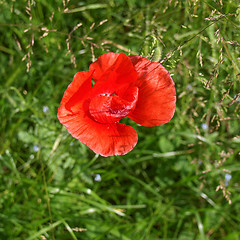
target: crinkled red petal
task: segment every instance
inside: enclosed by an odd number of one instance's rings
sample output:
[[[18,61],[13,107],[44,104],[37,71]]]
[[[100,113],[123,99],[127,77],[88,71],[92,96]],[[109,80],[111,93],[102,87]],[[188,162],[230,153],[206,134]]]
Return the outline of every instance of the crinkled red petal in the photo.
[[[170,76],[168,72],[160,63],[152,62],[145,58],[137,56],[129,56],[129,58],[132,62],[135,69],[137,71],[138,77],[136,84],[139,88],[138,101],[134,111],[127,116],[132,119],[132,120],[141,125],[150,127],[160,125],[166,123],[173,117],[175,109],[176,101],[176,95],[174,83]]]
[[[99,95],[91,99],[89,107],[89,111],[91,115],[97,122],[104,123],[111,123],[116,122],[125,117],[132,111],[134,110],[137,102],[138,96],[138,88],[136,87],[129,87],[122,95],[122,97],[120,96],[116,93]]]
[[[102,75],[106,72],[111,68],[113,67],[117,59],[120,54],[121,53],[114,53],[110,52],[102,55],[94,62],[90,65],[89,69],[94,71],[93,78],[96,81],[100,80]]]
[[[102,124],[95,121],[89,112],[89,106],[90,100],[88,96],[91,94],[91,80],[92,74],[91,70],[86,72],[81,72],[76,74],[73,81],[69,86],[65,92],[58,111],[58,118],[61,123],[66,127],[69,133],[80,141],[88,146],[97,154],[104,156],[123,155],[127,153],[133,149],[137,142],[138,137],[136,131],[131,127],[120,123]]]
[[[80,72],[76,73],[73,79],[73,80],[66,90],[60,104],[60,106],[58,110],[58,117],[61,123],[61,119],[63,116],[75,113],[80,109],[81,109],[82,103],[91,90],[91,84],[92,72],[90,71],[83,71],[85,72]]]
[[[94,72],[93,73],[93,78],[96,82],[101,81],[101,82],[105,82],[106,85],[110,84],[111,86],[114,85],[115,89],[117,85],[129,84],[137,79],[137,74],[135,70],[129,57],[122,53],[118,54],[119,53],[107,53],[102,55],[95,61],[95,62],[90,65],[89,70]]]

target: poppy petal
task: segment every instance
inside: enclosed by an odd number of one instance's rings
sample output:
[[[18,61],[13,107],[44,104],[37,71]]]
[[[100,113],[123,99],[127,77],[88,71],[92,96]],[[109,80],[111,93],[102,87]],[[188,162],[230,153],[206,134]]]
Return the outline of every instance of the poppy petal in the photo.
[[[90,65],[89,69],[94,71],[93,77],[95,81],[96,81],[100,80],[102,75],[106,72],[107,72],[108,69],[112,67],[120,54],[121,53],[115,53],[109,52],[111,53],[102,54],[104,55],[99,56],[97,60]]]
[[[118,54],[119,53],[107,53],[102,55],[95,61],[95,62],[90,65],[89,70],[94,72],[93,73],[93,78],[96,82],[101,81],[101,82],[105,82],[105,84],[111,83],[111,86],[113,83],[117,84],[121,84],[121,87],[124,83],[129,84],[137,79],[137,74],[133,66],[131,61],[128,56],[122,53]]]
[[[111,123],[116,122],[125,117],[132,111],[134,110],[137,102],[138,96],[138,88],[136,87],[130,87],[124,92],[123,96],[124,98],[118,95],[114,92],[111,96],[108,92],[108,94],[99,95],[91,99],[89,107],[89,111],[91,115],[97,122],[104,123]]]
[[[67,88],[61,101],[60,108],[59,106],[58,113],[58,117],[61,123],[61,118],[64,116],[74,113],[78,111],[79,107],[82,103],[82,99],[84,99],[91,89],[91,82],[92,72],[88,71],[83,71],[85,72],[80,72],[76,73],[71,84],[69,84],[68,88]]]
[[[143,57],[135,56],[129,56],[138,74],[138,79],[135,85],[139,87],[138,101],[135,110],[127,116],[137,123],[145,126],[150,127],[160,125],[166,123],[173,117],[175,109],[176,101],[176,94],[173,80],[171,78],[168,72],[161,64],[156,62],[152,62],[147,59]]]
[[[83,107],[82,111],[72,115],[63,117],[60,122],[66,127],[68,131],[72,136],[80,141],[85,144],[97,154],[104,156],[123,155],[127,153],[132,150],[137,143],[138,137],[136,131],[131,127],[120,123],[104,124],[99,123],[91,119],[89,115],[85,112]]]

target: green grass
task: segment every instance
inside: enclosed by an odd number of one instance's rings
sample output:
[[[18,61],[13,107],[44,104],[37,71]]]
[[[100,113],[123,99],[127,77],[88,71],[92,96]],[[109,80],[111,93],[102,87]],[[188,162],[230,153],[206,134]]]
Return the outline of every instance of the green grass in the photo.
[[[64,2],[51,0],[7,1],[1,0],[0,5],[0,59],[1,63],[0,74],[0,212],[0,239],[19,240],[43,239],[120,240],[154,240],[158,239],[201,240],[214,239],[235,240],[240,239],[240,118],[239,85],[240,77],[240,7],[238,2],[229,0],[223,1],[198,0],[180,1],[120,0],[82,1],[70,0],[64,7]],[[152,128],[141,127],[128,119],[124,120],[138,131],[139,138],[137,146],[128,155],[104,158],[96,155],[87,147],[71,137],[57,119],[57,111],[64,92],[76,72],[86,70],[91,62],[107,51],[142,54],[152,60],[161,62],[169,71],[176,84],[177,98],[177,106],[174,118],[167,124]],[[95,181],[96,174],[100,174],[102,181]],[[231,179],[227,183],[225,178],[230,175]]]

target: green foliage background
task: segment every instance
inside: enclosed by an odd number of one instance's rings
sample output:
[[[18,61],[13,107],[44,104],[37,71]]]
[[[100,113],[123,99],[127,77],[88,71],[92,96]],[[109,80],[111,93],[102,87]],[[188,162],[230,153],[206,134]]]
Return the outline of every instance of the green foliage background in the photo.
[[[84,240],[117,239],[121,240],[190,239],[214,239],[235,240],[240,239],[240,163],[239,159],[240,141],[239,112],[240,100],[240,5],[239,1],[223,0],[170,0],[166,1],[134,0],[90,0],[86,1],[68,0],[59,1],[49,0],[0,0],[0,75],[0,229],[0,239],[28,240],[35,239],[79,239]],[[177,106],[174,118],[167,124],[152,128],[141,127],[128,119],[124,120],[138,131],[139,138],[137,146],[127,155],[106,158],[96,155],[87,147],[71,137],[57,119],[57,111],[64,92],[76,72],[88,69],[89,64],[102,54],[108,51],[142,55],[153,61],[159,61],[168,69],[176,84],[177,98]]]

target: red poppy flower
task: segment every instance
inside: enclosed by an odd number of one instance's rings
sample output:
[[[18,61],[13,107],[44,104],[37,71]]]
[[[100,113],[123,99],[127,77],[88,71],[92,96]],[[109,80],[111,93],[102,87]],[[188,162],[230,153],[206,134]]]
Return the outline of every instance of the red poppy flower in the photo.
[[[118,121],[127,116],[137,123],[144,126],[151,127],[166,123],[173,117],[175,109],[176,97],[174,83],[166,69],[160,64],[139,56],[127,56],[122,53],[106,53],[98,58],[95,62],[91,64],[88,71],[79,72],[75,75],[72,83],[70,84],[65,92],[58,110],[58,119],[67,129],[72,136],[90,147],[95,153],[103,156],[124,155],[133,149],[137,142],[138,138],[136,131],[131,127],[118,122]],[[92,78],[96,84],[91,84]]]

